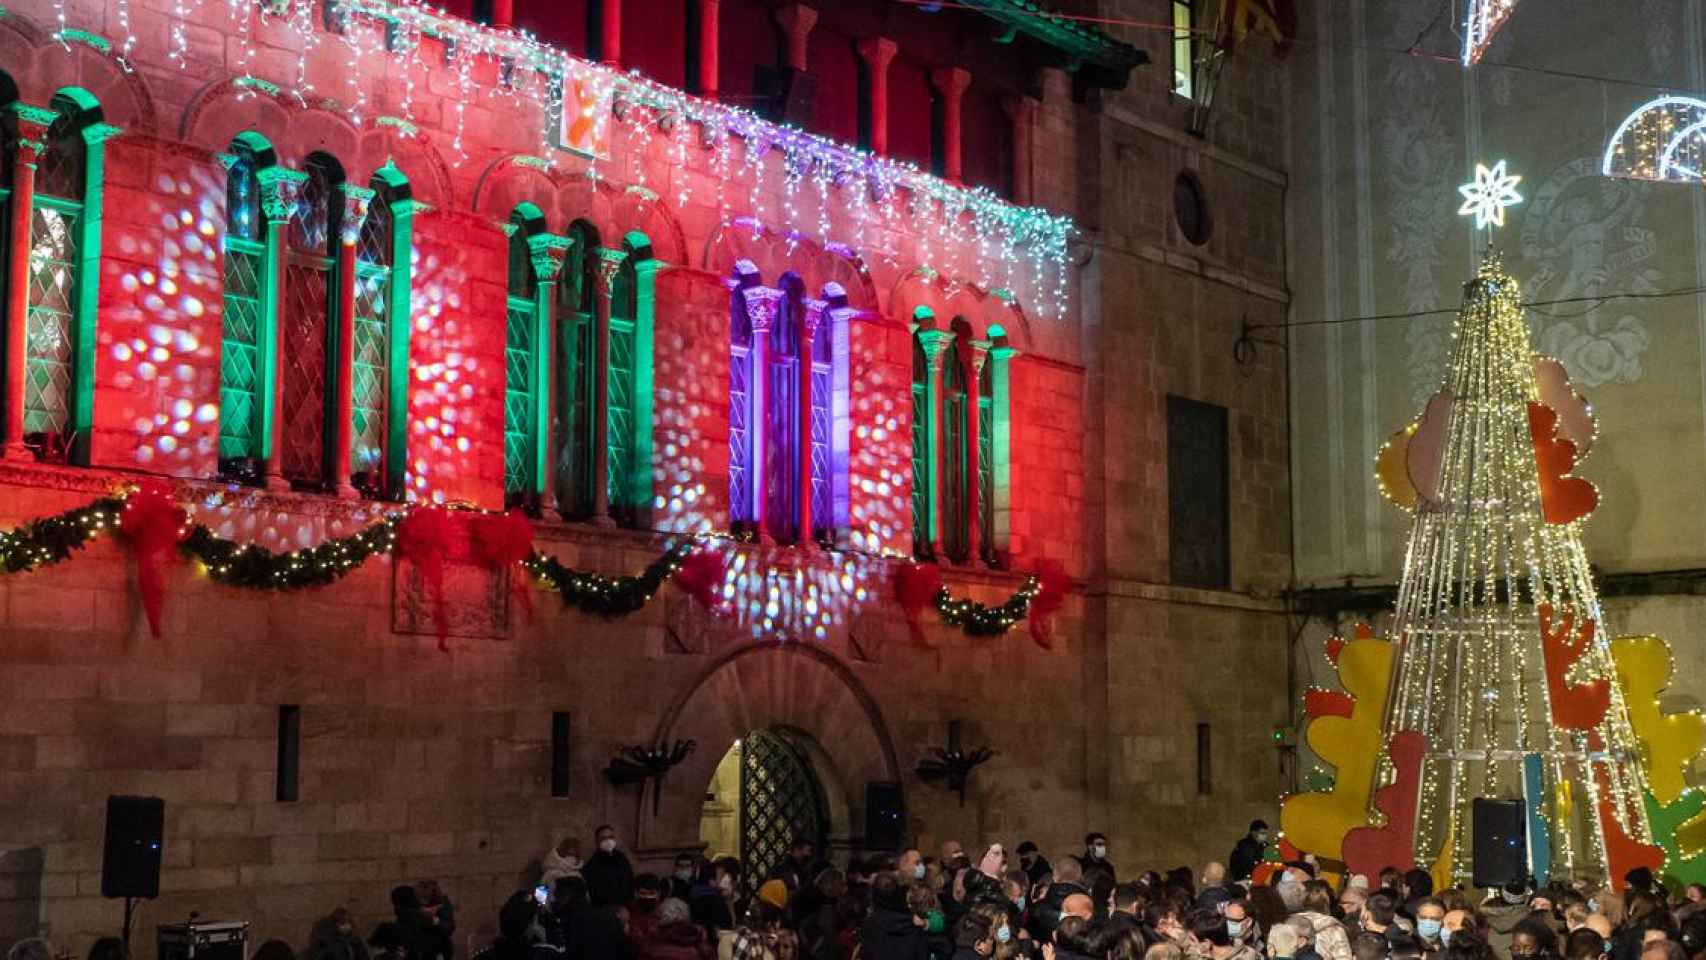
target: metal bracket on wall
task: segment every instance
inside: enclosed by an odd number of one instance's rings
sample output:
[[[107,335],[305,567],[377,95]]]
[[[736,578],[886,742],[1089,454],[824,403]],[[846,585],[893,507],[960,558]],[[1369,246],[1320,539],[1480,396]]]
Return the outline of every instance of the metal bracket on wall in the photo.
[[[945,782],[946,787],[958,795],[962,807],[965,803],[965,796],[970,776],[974,770],[994,756],[995,752],[988,748],[980,748],[967,752],[962,750],[960,744],[961,721],[950,721],[948,743],[945,749],[933,748],[929,751],[930,755],[918,763],[915,770],[920,779],[927,783]]]

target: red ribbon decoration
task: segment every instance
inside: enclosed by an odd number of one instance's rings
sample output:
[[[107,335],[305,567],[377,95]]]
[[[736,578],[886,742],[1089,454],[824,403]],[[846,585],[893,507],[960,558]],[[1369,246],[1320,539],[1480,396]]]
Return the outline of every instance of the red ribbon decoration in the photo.
[[[171,488],[163,481],[149,480],[127,498],[119,518],[119,530],[132,544],[135,551],[138,589],[152,636],[159,638],[164,596],[164,585],[161,564],[163,557],[178,546],[186,535],[187,513],[172,499]]]
[[[721,596],[721,590],[727,575],[727,558],[722,552],[702,546],[682,561],[674,577],[676,585],[690,595],[706,609],[721,614],[727,611],[728,605]]]
[[[417,567],[432,603],[437,636],[440,651],[448,651],[448,631],[444,587],[444,563],[454,537],[453,523],[447,512],[437,506],[412,509],[397,526],[397,553]]]
[[[921,645],[925,644],[925,638],[920,622],[920,618],[925,606],[933,602],[943,587],[940,569],[934,564],[903,563],[897,566],[894,576],[894,589],[896,598],[904,613],[914,642]]]
[[[1028,624],[1033,640],[1044,649],[1052,649],[1052,616],[1063,605],[1070,582],[1060,564],[1053,560],[1044,560],[1039,562],[1034,573],[1039,582],[1039,591],[1031,598],[1028,608]]]
[[[474,521],[471,531],[471,551],[476,562],[495,573],[501,572],[510,566],[527,560],[533,553],[533,531],[530,520],[521,509],[513,509],[506,513],[481,515]],[[532,620],[531,596],[522,577],[510,577],[511,591],[521,606],[528,621]]]

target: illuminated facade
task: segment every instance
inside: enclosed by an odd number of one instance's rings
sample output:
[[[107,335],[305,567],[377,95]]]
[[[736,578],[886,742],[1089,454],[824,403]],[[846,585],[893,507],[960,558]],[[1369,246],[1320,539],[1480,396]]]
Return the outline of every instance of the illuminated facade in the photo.
[[[368,0],[187,3],[168,13],[124,0],[25,0],[0,16],[6,134],[5,394],[0,394],[0,527],[68,508],[144,475],[170,479],[179,502],[219,535],[280,551],[310,546],[415,503],[527,511],[539,549],[583,570],[634,573],[672,536],[707,535],[728,558],[727,617],[711,617],[671,587],[629,618],[593,619],[451,553],[449,651],[434,649],[417,573],[384,557],[330,587],[285,594],[233,590],[177,564],[160,639],[142,624],[120,545],[91,544],[86,561],[0,580],[0,688],[39,709],[0,708],[0,809],[38,859],[31,893],[0,897],[0,942],[42,921],[76,943],[106,929],[109,907],[82,882],[99,850],[98,804],[109,793],[157,793],[168,800],[167,867],[158,921],[188,910],[252,919],[270,936],[346,901],[373,915],[394,881],[438,875],[475,917],[501,903],[516,868],[554,838],[612,820],[647,863],[696,845],[706,790],[730,745],[758,730],[787,729],[818,744],[824,837],[842,849],[860,845],[867,783],[903,784],[911,834],[925,840],[1022,830],[1060,846],[1094,822],[1127,858],[1196,855],[1191,828],[1220,833],[1270,809],[1280,773],[1266,743],[1285,713],[1283,677],[1267,675],[1228,705],[1225,666],[1280,649],[1288,520],[1280,358],[1235,371],[1227,356],[1241,318],[1284,318],[1283,173],[1257,162],[1284,124],[1248,98],[1287,75],[1254,55],[1204,142],[1180,132],[1188,109],[1140,67],[1145,50],[1017,3],[931,13],[882,3],[584,2],[441,12]],[[938,563],[953,594],[1000,603],[1042,564],[1058,564],[1075,583],[1049,650],[1015,631],[976,638],[928,619],[916,647],[894,601],[894,570],[914,559]],[[963,808],[911,772],[955,719],[1001,754]],[[653,798],[599,776],[618,746],[687,738],[700,744]],[[1212,240],[1182,237],[1166,189],[1185,168],[1228,202]],[[301,800],[275,800],[277,710],[304,711]],[[1204,452],[1190,509],[1214,514],[1169,531],[1169,450]],[[568,802],[541,787],[555,712],[573,717]],[[1167,429],[1178,396],[1221,412],[1192,446]],[[1226,645],[1226,660],[1142,693],[1205,639]],[[1191,531],[1222,575],[1179,574]]]

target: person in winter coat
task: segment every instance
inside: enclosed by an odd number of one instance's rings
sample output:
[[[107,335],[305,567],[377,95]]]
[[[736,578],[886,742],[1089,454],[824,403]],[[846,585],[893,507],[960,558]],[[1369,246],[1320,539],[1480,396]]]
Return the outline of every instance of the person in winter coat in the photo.
[[[1311,942],[1316,952],[1325,960],[1352,960],[1350,941],[1345,925],[1332,916],[1333,897],[1331,888],[1322,881],[1310,881],[1305,887],[1302,909],[1291,918],[1307,921],[1313,931]]]
[[[1089,921],[1081,917],[1070,915],[1062,918],[1053,935],[1053,960],[1092,960],[1090,944],[1092,927]],[[1045,948],[1044,957],[1048,957],[1048,952]]]
[[[1213,909],[1201,908],[1192,912],[1186,925],[1189,932],[1188,956],[1206,960],[1262,960],[1262,955],[1247,944],[1236,942],[1229,928],[1229,920]]]
[[[684,901],[673,897],[661,901],[655,912],[656,923],[650,937],[638,945],[638,960],[711,960],[716,951],[707,941],[703,929],[692,922],[690,909]]]
[[[438,925],[436,912],[422,905],[417,889],[411,885],[401,885],[392,889],[391,898],[397,924],[404,939],[410,960],[453,960],[455,950],[449,935]]]
[[[626,905],[633,897],[634,871],[628,858],[620,849],[614,828],[608,825],[601,825],[595,834],[599,850],[583,865],[581,872],[587,883],[590,900],[593,907],[612,907]]]
[[[1082,883],[1082,868],[1076,859],[1068,857],[1061,860],[1056,869],[1053,881],[1032,911],[1029,931],[1033,939],[1043,943],[1051,942],[1054,930],[1061,918],[1063,904],[1068,897],[1076,895],[1088,896],[1089,891]]]
[[[542,870],[540,884],[553,888],[557,879],[570,876],[581,877],[581,861],[579,855],[579,839],[571,837],[565,837],[553,848],[544,853],[541,859]]]
[[[353,921],[347,909],[339,908],[316,923],[311,933],[310,943],[304,960],[368,960],[369,954],[366,944],[355,934]]]
[[[1052,866],[1047,859],[1042,856],[1036,844],[1030,841],[1023,841],[1016,850],[1022,867],[1029,877],[1030,885],[1034,886],[1039,883],[1046,877],[1052,875]]]
[[[1252,820],[1247,835],[1238,841],[1229,858],[1229,878],[1236,882],[1250,879],[1255,868],[1263,859],[1268,839],[1268,826],[1263,820]]]
[[[913,913],[907,902],[908,888],[892,873],[878,874],[871,884],[872,909],[860,932],[861,960],[927,960],[929,952],[925,921]]]
[[[992,955],[995,947],[994,933],[986,919],[977,913],[966,913],[956,926],[954,934],[955,949],[952,955],[952,960],[981,960]]]
[[[1531,914],[1526,884],[1517,881],[1507,885],[1493,898],[1483,905],[1482,913],[1487,923],[1487,943],[1498,957],[1509,958],[1511,938],[1518,924]],[[1635,960],[1633,955],[1625,960]]]
[[[529,890],[513,894],[504,904],[499,911],[500,938],[490,947],[475,954],[472,960],[563,960],[564,950],[546,941],[544,928],[539,921],[540,906]]]

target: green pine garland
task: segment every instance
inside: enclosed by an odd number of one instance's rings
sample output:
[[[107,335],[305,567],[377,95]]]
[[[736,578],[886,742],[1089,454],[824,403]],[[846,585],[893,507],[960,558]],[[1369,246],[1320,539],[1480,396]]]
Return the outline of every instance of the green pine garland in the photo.
[[[202,563],[210,577],[225,584],[252,589],[294,589],[329,585],[340,580],[375,554],[390,552],[394,548],[400,515],[393,514],[378,520],[350,536],[325,540],[316,546],[281,553],[253,544],[241,544],[218,536],[204,525],[196,524],[180,547],[182,553]]]
[[[564,566],[554,557],[536,552],[522,565],[546,586],[556,592],[564,603],[586,613],[608,617],[619,617],[641,609],[695,548],[691,540],[669,547],[638,576],[610,577],[577,571]]]
[[[0,570],[9,573],[26,572],[42,566],[62,562],[84,547],[89,540],[115,528],[124,502],[122,498],[103,498],[87,505],[69,510],[57,515],[33,520],[13,530],[0,530]]]
[[[1027,617],[1031,600],[1040,591],[1040,580],[1032,575],[1008,600],[1001,604],[992,606],[968,599],[956,599],[945,586],[935,595],[935,605],[943,621],[960,629],[970,636],[983,637],[1000,636]]]

